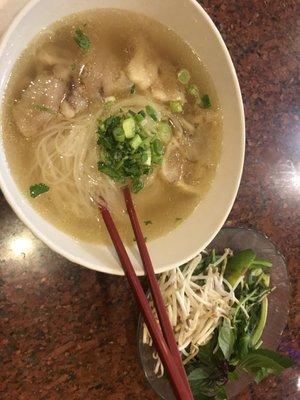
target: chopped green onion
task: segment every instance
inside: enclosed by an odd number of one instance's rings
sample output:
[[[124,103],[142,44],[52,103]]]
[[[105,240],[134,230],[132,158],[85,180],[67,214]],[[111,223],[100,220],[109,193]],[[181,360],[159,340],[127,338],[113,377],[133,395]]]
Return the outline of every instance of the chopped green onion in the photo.
[[[193,84],[191,84],[188,89],[188,93],[194,97],[198,99],[200,97],[199,93],[199,89],[198,89],[197,85]]]
[[[78,46],[84,50],[87,51],[90,49],[91,45],[91,43],[89,39],[83,32],[81,29],[77,29],[75,32],[75,34],[74,39]]]
[[[161,164],[162,162],[162,158],[163,160],[162,156],[156,155],[157,154],[152,154],[152,163],[155,164]]]
[[[201,101],[201,106],[206,109],[211,107],[211,102],[209,97],[206,93],[206,95],[202,96]]]
[[[149,116],[155,121],[159,120],[158,119],[156,110],[152,107],[152,106],[148,105],[144,108],[146,108],[146,111]]]
[[[145,118],[145,116],[141,114],[141,112],[137,113],[136,113],[134,117],[137,123],[141,123]]]
[[[132,94],[136,94],[136,86],[134,83],[131,87],[130,92]]]
[[[147,150],[150,148],[151,143],[151,139],[148,135],[146,138],[144,138],[142,145],[143,148]]]
[[[33,106],[36,110],[44,112],[47,112],[51,114],[55,114],[56,112],[52,109],[43,105],[38,104],[34,104],[34,106]]]
[[[181,103],[178,101],[171,101],[170,104],[170,108],[173,113],[181,113],[183,112],[183,108],[182,103]]]
[[[98,164],[99,171],[105,174],[115,181],[122,183],[131,184],[131,190],[136,192],[142,189],[144,185],[142,177],[152,173],[155,164],[161,164],[164,152],[164,143],[162,139],[166,140],[169,139],[170,127],[167,121],[160,124],[155,124],[161,134],[161,139],[156,131],[152,131],[148,129],[149,118],[145,118],[147,114],[142,110],[136,112],[131,110],[125,111],[120,110],[119,114],[111,115],[104,120],[100,119],[96,120],[98,124],[97,129],[98,136],[97,143],[100,147],[100,160]],[[148,113],[154,111],[148,108]],[[145,121],[147,126],[142,126]]]
[[[35,198],[40,195],[49,191],[50,188],[45,184],[44,183],[40,183],[38,184],[37,184],[30,186],[30,196],[33,198]]]
[[[151,157],[151,152],[150,147],[149,150],[148,148],[144,154],[146,157],[143,163],[145,164],[143,165],[151,166],[152,156]]]
[[[144,139],[148,139],[149,138],[149,134],[147,132],[144,128],[140,128],[139,135]],[[148,148],[150,144],[149,142],[146,142],[146,140],[144,140],[144,143],[149,143],[148,144]]]
[[[135,134],[135,130],[136,126],[135,121],[131,116],[123,121],[123,128],[126,138],[133,138]]]
[[[171,140],[172,134],[172,129],[169,123],[167,122],[165,122],[161,121],[163,122],[158,122],[157,126],[158,136],[161,141],[166,144]]]
[[[155,139],[152,143],[152,149],[155,155],[160,156],[162,156],[164,154],[164,150],[162,142],[158,139]]]
[[[182,69],[178,74],[178,79],[180,82],[181,83],[185,85],[190,81],[191,77],[189,71],[186,69]]]
[[[133,138],[130,142],[130,146],[135,150],[142,144],[142,140],[140,136],[139,135],[135,135]]]
[[[124,142],[125,140],[125,134],[123,129],[120,125],[119,127],[116,127],[113,131],[113,135],[116,141],[120,142]]]

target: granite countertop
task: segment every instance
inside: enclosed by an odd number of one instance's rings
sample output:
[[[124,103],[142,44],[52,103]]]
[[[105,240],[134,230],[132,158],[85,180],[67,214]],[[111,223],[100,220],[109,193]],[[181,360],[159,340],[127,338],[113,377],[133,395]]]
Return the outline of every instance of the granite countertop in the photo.
[[[0,193],[0,398],[4,400],[95,400],[153,400],[157,398],[145,380],[139,362],[136,344],[137,311],[130,292],[124,279],[94,272],[77,266],[52,252],[22,224]],[[282,352],[296,356],[299,349],[299,318],[295,311],[300,297],[297,275],[300,258],[300,219],[299,108],[299,90],[297,95],[297,81],[300,33],[297,27],[300,10],[297,0],[206,0],[201,2],[215,22],[223,35],[237,69],[245,104],[247,132],[247,144],[245,169],[238,197],[227,222],[228,226],[251,227],[267,234],[286,258],[292,284],[291,312],[279,347]],[[253,386],[237,399],[294,400],[299,397],[299,371],[296,367],[275,378],[271,378],[257,386]]]

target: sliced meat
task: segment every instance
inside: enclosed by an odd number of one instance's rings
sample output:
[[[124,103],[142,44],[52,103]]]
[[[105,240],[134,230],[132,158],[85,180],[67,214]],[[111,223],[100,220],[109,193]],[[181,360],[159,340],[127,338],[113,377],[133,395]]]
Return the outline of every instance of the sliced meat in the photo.
[[[75,110],[70,104],[67,100],[65,100],[61,103],[60,108],[60,112],[68,119],[72,119],[75,115],[76,114]]]
[[[151,88],[151,92],[154,98],[160,101],[164,102],[175,101],[179,101],[183,103],[186,101],[184,93],[180,90],[176,88],[170,88],[165,85],[160,79],[153,84]]]
[[[70,94],[67,99],[69,104],[74,110],[76,114],[83,111],[87,109],[89,103],[87,97],[86,89],[85,89],[84,85],[79,85],[77,86],[73,87]]]
[[[204,132],[207,134],[208,132],[212,132],[214,130],[222,123],[222,119],[220,114],[218,111],[211,109],[205,110],[207,109],[202,109],[198,108],[198,112],[193,115],[187,116],[187,119],[193,123],[198,132]]]
[[[182,151],[181,152],[180,144],[177,139],[173,138],[167,148],[166,154],[165,154],[160,173],[162,179],[168,182],[177,186],[179,190],[192,194],[195,194],[199,191],[195,185],[199,182],[195,182],[193,178],[194,174],[193,168],[194,169],[196,168],[196,164],[191,162],[186,159]]]
[[[133,57],[129,63],[127,70],[127,74],[131,82],[135,83],[141,90],[145,90],[149,89],[152,84],[157,80],[158,74],[158,65],[159,59],[155,52],[150,48],[148,43],[143,39],[138,39],[135,45],[135,52]]]
[[[69,82],[72,76],[72,72],[69,66],[70,65],[66,65],[58,64],[53,67],[53,75],[58,78],[66,82]]]
[[[182,177],[183,157],[180,150],[179,144],[176,139],[173,138],[167,147],[167,149],[163,161],[161,168],[161,175],[163,179],[170,183],[178,183]]]
[[[179,101],[185,104],[186,100],[185,95],[184,88],[178,81],[176,68],[168,62],[163,62],[159,64],[158,76],[151,86],[151,92],[154,98],[158,100],[163,102],[174,101]]]
[[[72,53],[65,48],[61,48],[51,43],[47,43],[38,49],[36,55],[37,61],[44,67],[52,67],[56,65],[70,65],[72,62]]]
[[[31,82],[27,89],[23,93],[21,97],[14,106],[13,113],[16,123],[19,129],[24,136],[29,137],[33,136],[39,133],[45,124],[52,118],[54,114],[58,112],[60,105],[64,98],[66,93],[66,86],[64,82],[56,78],[45,76],[40,76]]]
[[[117,95],[125,91],[129,92],[130,88],[132,84],[125,74],[120,58],[116,55],[112,49],[102,47],[104,48],[92,48],[86,55],[83,61],[85,66],[81,76],[81,80],[86,89],[87,98],[95,99],[112,95]]]
[[[47,43],[38,49],[36,55],[37,65],[37,69],[38,73],[42,73],[46,70],[53,73],[54,76],[67,82],[70,81],[71,77],[74,75],[71,67],[73,60],[72,52],[65,48],[62,48],[52,43]]]

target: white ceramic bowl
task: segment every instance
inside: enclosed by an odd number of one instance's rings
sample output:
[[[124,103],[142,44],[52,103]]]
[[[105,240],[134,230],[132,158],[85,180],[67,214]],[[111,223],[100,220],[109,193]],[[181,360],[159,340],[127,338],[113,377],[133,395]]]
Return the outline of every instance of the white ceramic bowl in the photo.
[[[220,164],[212,187],[195,212],[185,221],[169,234],[149,243],[149,250],[157,273],[170,269],[185,262],[208,245],[223,225],[230,211],[236,196],[241,176],[244,156],[245,136],[243,105],[237,77],[228,51],[216,27],[201,6],[194,0],[70,0],[31,0],[16,18],[3,38],[0,48],[0,97],[2,99],[12,67],[24,48],[40,30],[57,20],[71,13],[93,8],[105,8],[109,7],[132,10],[144,14],[161,22],[177,32],[197,52],[209,71],[217,91],[224,114],[224,128],[223,149]],[[113,274],[123,274],[112,246],[103,246],[77,241],[57,229],[42,218],[32,207],[16,186],[8,165],[3,146],[2,132],[0,129],[0,182],[3,193],[18,216],[31,230],[53,250],[74,262],[92,269]],[[143,274],[139,257],[135,248],[129,248],[129,253],[135,265],[138,274]]]

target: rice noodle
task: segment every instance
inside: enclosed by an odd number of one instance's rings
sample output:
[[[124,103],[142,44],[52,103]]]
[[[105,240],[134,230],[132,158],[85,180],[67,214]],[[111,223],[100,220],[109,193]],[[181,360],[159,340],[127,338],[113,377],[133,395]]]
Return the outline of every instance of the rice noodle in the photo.
[[[118,113],[121,109],[125,112],[130,109],[137,111],[149,104],[156,108],[159,118],[172,120],[176,118],[171,114],[167,107],[155,102],[149,97],[137,95],[114,103],[109,109],[102,103],[95,114],[82,114],[70,120],[61,118],[44,128],[40,134],[36,137],[34,145],[35,150],[34,154],[33,167],[29,174],[37,174],[46,183],[50,185],[52,189],[50,194],[54,205],[60,208],[62,204],[70,205],[72,213],[79,217],[88,217],[96,214],[96,203],[103,201],[115,212],[121,213],[124,207],[123,200],[117,184],[104,174],[100,174],[97,167],[97,163],[99,159],[96,130],[97,120]],[[150,118],[148,123],[155,123]],[[57,212],[63,212],[61,207]],[[70,202],[70,198],[77,200]],[[177,122],[177,129],[180,130]]]

